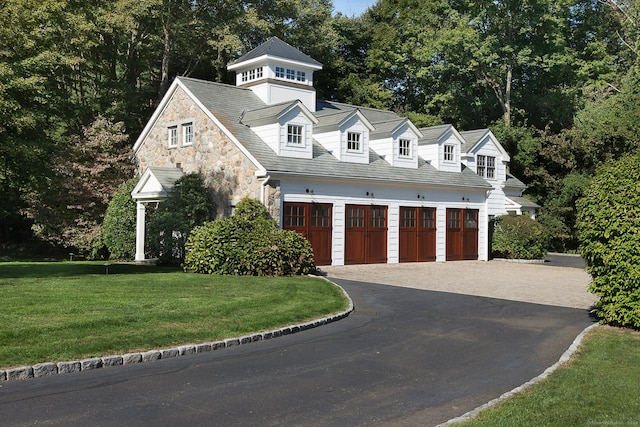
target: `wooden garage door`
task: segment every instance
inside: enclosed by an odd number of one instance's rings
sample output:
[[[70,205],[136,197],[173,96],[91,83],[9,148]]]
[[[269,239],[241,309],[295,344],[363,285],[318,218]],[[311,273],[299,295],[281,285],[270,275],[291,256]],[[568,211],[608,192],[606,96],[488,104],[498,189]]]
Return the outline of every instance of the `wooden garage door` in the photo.
[[[302,203],[291,203],[285,202],[284,207],[284,229],[293,230],[304,236],[310,243],[313,249],[314,255],[314,260],[316,265],[330,265],[332,260],[331,256],[332,250],[332,223],[332,204]]]
[[[447,209],[447,241],[446,246],[447,260],[474,260],[478,259],[478,219],[479,211],[468,209]]]
[[[399,258],[400,262],[427,262],[436,260],[436,241],[435,212],[435,208],[407,207],[400,207],[400,215]]]
[[[345,260],[345,264],[387,263],[387,207],[379,206],[355,205],[346,205],[346,212]]]

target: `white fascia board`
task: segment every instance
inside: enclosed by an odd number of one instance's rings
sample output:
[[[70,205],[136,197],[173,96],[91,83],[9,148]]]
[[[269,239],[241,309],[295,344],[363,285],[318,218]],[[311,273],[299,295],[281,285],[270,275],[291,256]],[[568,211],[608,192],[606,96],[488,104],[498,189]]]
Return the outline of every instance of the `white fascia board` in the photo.
[[[223,132],[237,147],[242,153],[246,155],[253,164],[259,169],[265,169],[258,161],[240,142],[231,131],[230,131],[214,116],[212,112],[205,107],[198,98],[191,93],[181,81],[177,78],[178,83],[177,83],[194,102]]]
[[[424,136],[422,132],[412,123],[410,119],[406,118],[405,118],[393,129],[391,133],[392,137],[395,137],[396,134],[403,126],[408,125],[410,130],[416,135],[418,139],[423,138]]]
[[[463,147],[466,142],[465,140],[460,134],[454,126],[451,126],[447,131],[443,132],[443,134],[438,137],[438,144],[440,144],[441,143],[443,138],[446,137],[448,132],[450,131],[454,137],[459,141],[460,147]]]
[[[160,116],[166,107],[169,101],[175,92],[178,85],[178,78],[176,78],[171,85],[167,91],[156,109],[140,134],[135,143],[133,147],[134,155],[142,144],[142,143],[146,138]]]
[[[277,62],[297,67],[315,70],[320,70],[323,68],[322,65],[317,65],[306,62],[297,61],[284,58],[276,56],[268,55],[263,55],[253,59],[232,64],[227,66],[227,69],[230,71],[240,68],[249,67],[253,65],[263,64],[269,62]]]
[[[279,120],[291,111],[297,108],[299,108],[303,114],[307,117],[308,120],[314,124],[320,123],[319,121],[315,116],[300,100],[296,100],[295,102],[290,104],[287,108],[283,109],[278,115],[277,117]]]
[[[469,156],[473,156],[473,152],[478,148],[478,146],[485,142],[486,139],[489,139],[494,146],[496,147],[503,157],[503,162],[506,163],[510,161],[510,157],[502,145],[491,131],[487,129],[487,130],[483,136],[477,139],[473,146],[469,149],[467,153]]]
[[[375,128],[371,123],[361,112],[357,107],[353,112],[346,116],[338,125],[340,129],[344,124],[350,120],[355,116],[357,116],[361,123],[371,132],[372,132],[376,129]]]

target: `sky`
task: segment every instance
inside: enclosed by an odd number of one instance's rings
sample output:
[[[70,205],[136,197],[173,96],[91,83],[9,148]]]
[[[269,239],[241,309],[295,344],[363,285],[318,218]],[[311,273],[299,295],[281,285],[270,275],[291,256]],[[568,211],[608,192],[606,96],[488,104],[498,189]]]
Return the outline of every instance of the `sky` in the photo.
[[[367,8],[375,4],[377,0],[333,0],[334,14],[340,12],[345,15],[350,17],[353,16],[358,16],[362,14]]]

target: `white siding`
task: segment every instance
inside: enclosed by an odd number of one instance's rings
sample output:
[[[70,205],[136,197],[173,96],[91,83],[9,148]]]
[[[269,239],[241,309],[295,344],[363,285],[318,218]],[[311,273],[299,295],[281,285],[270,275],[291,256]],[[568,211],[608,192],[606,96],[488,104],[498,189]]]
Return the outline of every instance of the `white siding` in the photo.
[[[251,129],[273,150],[277,155],[279,152],[279,139],[280,125],[277,123],[253,127]]]
[[[299,109],[294,109],[282,117],[279,123],[280,127],[279,146],[277,154],[282,156],[309,159],[313,158],[312,135],[313,129],[313,125]],[[303,143],[299,146],[291,145],[287,143],[288,125],[303,125]]]
[[[417,169],[418,165],[418,156],[417,145],[418,137],[411,130],[407,124],[394,135],[393,142],[393,155],[391,158],[392,165],[398,167],[410,168]],[[402,157],[399,153],[399,143],[400,139],[406,139],[411,142],[410,153],[411,157]]]
[[[344,265],[345,224],[345,205],[352,204],[388,206],[388,263],[395,263],[399,262],[399,206],[436,208],[436,261],[443,263],[446,259],[446,208],[479,209],[479,259],[487,260],[487,221],[486,190],[461,190],[409,187],[394,185],[384,185],[369,183],[338,183],[334,181],[296,180],[281,180],[282,202],[328,203],[333,204],[332,259],[333,265]],[[366,192],[373,193],[374,197],[367,196]],[[307,193],[307,189],[313,190],[313,194]]]
[[[438,144],[430,144],[426,145],[418,146],[418,155],[428,162],[437,169],[439,169],[440,162],[439,153],[439,148]]]
[[[449,132],[446,137],[440,140],[438,145],[439,147],[438,160],[438,164],[437,168],[442,171],[453,172],[461,172],[461,156],[460,158],[461,144],[459,140],[458,140],[452,132]],[[444,161],[444,145],[454,145],[454,157],[453,161]]]

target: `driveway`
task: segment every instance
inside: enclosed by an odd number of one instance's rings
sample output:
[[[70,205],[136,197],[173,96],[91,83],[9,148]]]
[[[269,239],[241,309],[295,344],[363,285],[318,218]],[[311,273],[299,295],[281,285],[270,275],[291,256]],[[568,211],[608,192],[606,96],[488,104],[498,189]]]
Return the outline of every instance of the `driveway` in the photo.
[[[577,335],[593,321],[588,315],[589,295],[584,291],[589,278],[579,269],[492,262],[339,267],[326,268],[328,275],[345,288],[354,301],[355,311],[345,320],[292,335],[218,351],[148,363],[31,380],[0,383],[0,425],[106,426],[111,425],[246,425],[346,426],[369,425],[394,426],[436,425],[464,413],[528,381],[557,361]],[[534,301],[520,301],[524,292]]]

